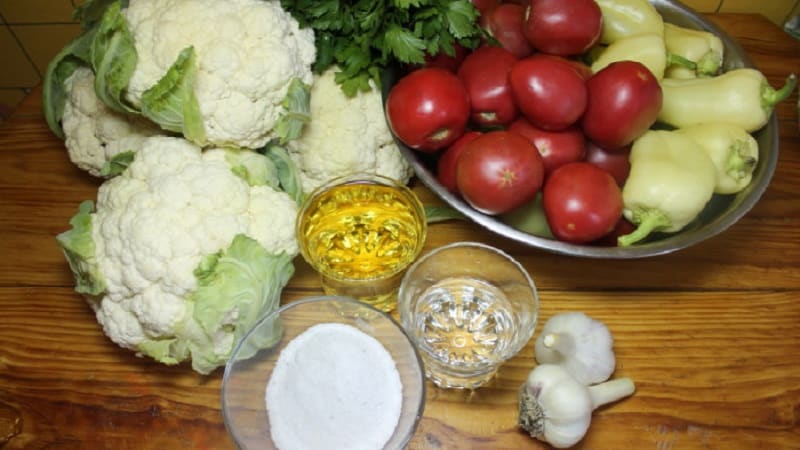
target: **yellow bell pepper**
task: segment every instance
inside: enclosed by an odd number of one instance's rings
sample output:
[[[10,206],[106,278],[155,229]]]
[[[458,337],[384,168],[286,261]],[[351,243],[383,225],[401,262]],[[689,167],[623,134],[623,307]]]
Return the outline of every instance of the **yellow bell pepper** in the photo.
[[[595,0],[601,10],[603,18],[603,24],[600,44],[610,44],[622,37],[645,33],[654,33],[662,36],[664,24],[662,17],[654,7],[646,0]]]
[[[751,182],[753,172],[757,164],[759,156],[759,150],[758,143],[754,137],[739,126],[727,123],[710,123],[677,129],[676,133],[684,135],[692,139],[699,144],[708,154],[715,166],[717,174],[717,180],[714,191],[720,194],[732,194],[741,191]]]
[[[765,76],[758,70],[751,68],[737,68],[714,77],[685,79],[664,78],[661,82],[663,97],[662,108],[658,117],[659,122],[679,128],[712,122],[724,122],[738,125],[748,132],[753,132],[763,127],[769,119],[776,104],[785,99],[792,93],[796,84],[796,76],[791,73],[783,87],[777,90],[771,87]]]
[[[618,238],[618,246],[628,246],[640,241],[654,231],[671,232],[680,231],[700,213],[713,195],[716,178],[716,170],[713,163],[705,151],[691,138],[673,131],[661,130],[649,130],[633,142],[629,158],[631,166],[629,175],[623,188],[624,217],[637,227],[633,232]]]
[[[622,37],[616,40],[599,53],[591,65],[592,72],[596,73],[612,63],[625,60],[630,60],[640,62],[650,70],[657,79],[662,80],[667,64],[667,57],[664,39],[661,35],[650,33]]]
[[[694,78],[698,76],[713,76],[718,73],[722,65],[724,57],[724,45],[721,39],[715,34],[705,30],[692,29],[669,23],[664,23],[664,39],[667,52],[671,54],[680,56],[696,64],[696,70],[689,69],[684,65],[674,64],[667,67],[665,76],[671,78]]]

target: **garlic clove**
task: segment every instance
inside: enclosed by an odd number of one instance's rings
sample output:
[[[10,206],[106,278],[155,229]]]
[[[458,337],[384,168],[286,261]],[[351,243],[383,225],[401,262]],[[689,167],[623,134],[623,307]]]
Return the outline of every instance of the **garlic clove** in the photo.
[[[616,363],[613,348],[613,339],[609,330],[606,325],[599,321],[591,318],[582,312],[568,312],[557,314],[549,319],[535,342],[535,353],[537,361],[541,364],[556,364],[561,365],[580,382],[587,385],[598,383],[607,380],[614,371]]]

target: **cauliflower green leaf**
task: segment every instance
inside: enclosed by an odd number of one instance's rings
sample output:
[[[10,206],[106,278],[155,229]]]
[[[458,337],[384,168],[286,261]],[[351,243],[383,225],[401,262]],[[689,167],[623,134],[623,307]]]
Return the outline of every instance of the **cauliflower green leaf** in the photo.
[[[199,282],[199,286],[192,296],[194,303],[193,317],[200,325],[205,333],[210,336],[220,332],[228,332],[232,334],[234,343],[239,342],[245,333],[253,327],[257,321],[278,308],[282,290],[294,273],[293,258],[285,253],[271,254],[253,239],[244,235],[237,235],[230,247],[224,252],[206,257],[195,272]],[[193,368],[202,373],[225,363],[230,354],[218,355],[214,348],[203,348],[197,347],[192,349]],[[275,342],[280,337],[278,328],[273,335],[260,335],[259,349],[265,347]],[[234,320],[226,320],[232,311],[236,311]]]
[[[104,164],[100,171],[100,175],[107,178],[118,175],[124,171],[132,162],[135,156],[135,151],[125,151],[114,156]]]
[[[235,174],[247,182],[251,186],[269,186],[275,189],[279,189],[280,183],[277,166],[263,155],[246,149],[225,149],[225,159],[233,172]]]
[[[281,292],[294,273],[293,258],[286,253],[272,254],[252,238],[239,234],[226,250],[205,257],[194,271],[198,281],[198,287],[189,298],[191,312],[184,323],[175,326],[183,338],[149,339],[139,343],[138,351],[164,364],[173,365],[191,357],[192,368],[199,373],[207,374],[225,363],[229,358],[234,346],[259,320],[278,308]],[[258,349],[268,347],[280,338],[281,328],[277,323],[268,333],[261,333],[245,351],[244,357],[254,354]]]
[[[190,141],[199,145],[204,145],[206,141],[203,119],[194,89],[196,69],[196,58],[194,48],[190,46],[182,50],[173,64],[159,82],[142,94],[142,114],[166,130],[182,133]]]
[[[304,83],[298,78],[293,78],[289,85],[287,93],[280,105],[285,109],[275,126],[276,133],[282,144],[299,137],[303,130],[303,128],[310,120],[310,86]]]
[[[94,296],[101,295],[105,291],[106,286],[95,255],[95,244],[92,238],[92,214],[94,203],[88,200],[80,204],[78,213],[70,221],[71,229],[60,234],[56,238],[67,260],[75,280],[75,289],[78,293]]]
[[[300,172],[298,168],[286,149],[281,146],[272,144],[267,146],[260,151],[270,159],[276,168],[280,187],[285,192],[299,205],[303,202],[305,195],[302,184]]]
[[[48,64],[43,83],[43,106],[45,118],[49,128],[57,137],[64,139],[64,133],[61,124],[68,95],[66,87],[66,80],[80,67],[89,65],[91,49],[91,44],[94,39],[95,30],[83,34],[73,40],[62,49]]]
[[[124,8],[128,6],[128,0],[86,0],[83,4],[76,6],[73,11],[72,18],[75,22],[80,22],[83,29],[91,29],[95,24],[101,20],[107,8],[114,3],[118,3]]]
[[[116,2],[109,5],[98,25],[91,44],[91,63],[95,73],[95,88],[97,95],[109,108],[122,113],[137,113],[137,110],[124,101],[123,94],[137,65],[138,58],[134,43],[133,36],[128,28],[126,19],[121,12],[121,4]]]

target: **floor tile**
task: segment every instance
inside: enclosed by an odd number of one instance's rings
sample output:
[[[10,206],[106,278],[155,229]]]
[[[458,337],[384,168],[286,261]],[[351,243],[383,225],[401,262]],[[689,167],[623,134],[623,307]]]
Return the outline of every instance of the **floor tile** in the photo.
[[[11,26],[12,31],[15,33],[30,57],[38,69],[40,73],[44,74],[47,66],[52,58],[68,43],[80,34],[81,30],[80,26],[76,24],[50,24],[46,25],[25,25]]]
[[[43,23],[72,22],[71,16],[74,8],[71,0],[0,0],[0,13],[4,17],[6,22],[11,24],[18,23]]]
[[[0,88],[17,88],[30,87],[39,83],[40,79],[39,75],[34,66],[27,58],[19,45],[11,33],[7,26],[0,26],[0,54],[3,60],[3,68],[0,72]]]

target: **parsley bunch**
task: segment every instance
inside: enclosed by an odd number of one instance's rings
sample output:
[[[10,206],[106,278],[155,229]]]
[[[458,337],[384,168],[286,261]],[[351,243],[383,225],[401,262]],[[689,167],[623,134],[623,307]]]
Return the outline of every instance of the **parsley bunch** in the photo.
[[[302,27],[311,27],[315,33],[317,56],[313,69],[315,73],[322,73],[332,65],[337,65],[340,69],[335,78],[347,96],[351,96],[360,91],[369,91],[369,79],[380,86],[381,76],[385,69],[397,63],[412,64],[422,64],[426,54],[436,55],[442,52],[452,56],[455,52],[454,43],[458,43],[466,48],[476,48],[483,33],[477,21],[479,13],[469,0],[281,0],[282,7],[293,15]]]

